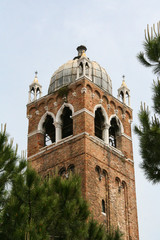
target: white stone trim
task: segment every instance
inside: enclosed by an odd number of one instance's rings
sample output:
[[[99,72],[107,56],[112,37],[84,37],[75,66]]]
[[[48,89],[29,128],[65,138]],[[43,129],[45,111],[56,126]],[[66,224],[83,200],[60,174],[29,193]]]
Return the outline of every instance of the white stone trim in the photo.
[[[103,104],[97,104],[94,108],[94,116],[95,118],[95,113],[98,108],[101,108],[103,116],[104,116],[104,125],[107,126],[103,129],[102,136],[102,137],[105,143],[108,144],[109,142],[109,131],[108,124],[109,126],[108,116],[106,112],[106,111],[102,105]]]
[[[35,113],[37,115],[39,115],[39,110],[36,110]]]
[[[119,149],[115,148],[112,146],[110,146],[110,145],[106,143],[102,140],[95,136],[90,136],[90,137],[93,141],[97,143],[98,141],[99,143],[100,144],[105,145],[107,147],[111,149],[111,151],[113,151],[122,157],[124,157],[124,155]]]
[[[122,136],[126,137],[128,140],[132,141],[132,138],[124,133],[122,133]]]
[[[77,93],[75,91],[71,94],[75,97],[77,96]]]
[[[27,118],[30,119],[32,118],[32,115],[27,115]]]
[[[107,104],[107,108],[109,111],[110,107],[110,104]]]
[[[131,159],[129,158],[125,159],[132,163],[133,163],[135,162]]]
[[[109,145],[108,147],[113,151],[117,153],[123,157],[124,157],[124,154],[118,149],[114,147]]]
[[[115,109],[114,112],[117,116],[118,113],[118,109]]]
[[[123,114],[122,115],[122,119],[125,119],[126,115],[125,113]]]
[[[70,104],[65,102],[64,104],[63,102],[63,104],[58,111],[56,115],[56,122],[61,122],[61,121],[60,117],[63,111],[64,107],[69,107],[72,112],[72,117],[74,113],[74,109],[73,105]]]
[[[87,88],[83,87],[81,90],[81,92],[82,94],[87,92]]]
[[[91,97],[94,98],[95,96],[94,92],[93,94],[92,92]]]
[[[54,143],[48,146],[46,146],[40,149],[43,149],[41,150],[37,153],[27,158],[27,160],[28,160],[39,155],[48,150],[63,144],[64,143],[74,139],[78,137],[84,135],[88,135],[88,136],[90,135],[86,132],[82,132],[84,133],[81,133],[75,136],[69,136],[65,138],[60,140],[58,143]]]
[[[49,115],[53,117],[54,122],[55,122],[55,118],[56,119],[54,114],[52,112],[46,111],[46,112],[41,118],[38,124],[38,129],[39,131],[43,131],[43,124],[47,115]]]
[[[101,145],[108,147],[109,149],[122,157],[124,157],[124,154],[119,150],[118,149],[111,146],[107,144],[102,140],[95,136],[91,136],[89,133],[85,132],[78,134],[74,136],[69,136],[65,138],[60,140],[58,143],[54,143],[48,146],[43,147],[39,152],[27,158],[27,160],[29,160],[41,154],[46,151],[58,146],[62,145],[64,143],[77,138],[84,135],[88,135],[92,141],[94,141],[96,144],[97,142]],[[129,159],[125,159],[127,160],[133,163],[133,160]]]
[[[108,123],[108,116],[103,106],[101,105],[103,104],[98,104],[96,105],[95,105],[94,109],[93,113],[94,111],[94,118],[95,116],[95,111],[99,108],[103,109],[102,110],[102,113],[105,119],[105,123]]]
[[[128,121],[131,125],[133,121],[134,120],[130,119]]]
[[[44,134],[44,131],[40,130],[36,130],[28,134],[28,138],[34,135],[39,133]]]
[[[72,116],[73,117],[78,115],[84,112],[85,112],[92,116],[93,118],[94,116],[94,114],[90,111],[85,108],[84,108],[80,110],[75,112]]]
[[[100,213],[105,216],[106,216],[106,213],[102,212]]]
[[[48,106],[44,106],[44,108],[47,112],[48,110]]]
[[[124,128],[122,123],[119,118],[118,118],[116,114],[114,114],[110,116],[109,121],[109,125],[110,123],[112,118],[114,118],[114,117],[119,120],[120,124],[120,126],[121,136],[124,132]]]

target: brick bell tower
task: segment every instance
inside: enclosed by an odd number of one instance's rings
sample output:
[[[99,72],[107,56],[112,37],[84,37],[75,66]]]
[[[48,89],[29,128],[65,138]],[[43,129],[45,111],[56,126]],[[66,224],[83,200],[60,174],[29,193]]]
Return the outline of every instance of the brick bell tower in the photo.
[[[124,233],[124,240],[139,240],[135,186],[134,166],[132,146],[131,128],[132,116],[132,110],[130,107],[130,92],[126,84],[124,78],[121,86],[118,90],[118,99],[112,95],[112,82],[105,69],[101,67],[98,63],[89,59],[86,55],[86,46],[78,46],[78,56],[61,66],[53,75],[51,79],[47,95],[41,97],[42,88],[37,79],[37,72],[34,80],[29,89],[29,102],[27,106],[27,116],[29,120],[28,135],[28,160],[37,171],[39,173],[45,177],[58,171],[61,176],[68,178],[71,171],[80,174],[82,179],[82,188],[83,194],[89,202],[91,210],[95,218],[100,222],[105,224],[108,229],[111,226],[119,226],[120,230]]]

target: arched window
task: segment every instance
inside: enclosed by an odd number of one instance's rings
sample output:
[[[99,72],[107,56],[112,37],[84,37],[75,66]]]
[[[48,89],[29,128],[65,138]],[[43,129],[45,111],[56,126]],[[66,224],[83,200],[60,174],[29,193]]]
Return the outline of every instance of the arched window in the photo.
[[[82,76],[83,74],[83,65],[82,61],[79,65],[79,76]]]
[[[126,90],[126,104],[130,105],[129,104],[129,94]]]
[[[101,108],[97,108],[97,110],[95,112],[95,136],[96,136],[101,139],[103,139],[104,122],[104,116],[103,116]]]
[[[72,116],[72,112],[69,107],[64,107],[61,117],[62,123],[62,138],[68,137],[69,136],[73,134],[73,123]]]
[[[121,90],[119,97],[120,95],[120,101],[123,102],[124,102],[124,94]]]
[[[117,146],[117,137],[119,133],[119,127],[117,123],[117,119],[115,117],[111,119],[110,125],[111,125],[109,129],[109,144],[114,147],[116,148]]]
[[[88,76],[89,76],[89,66],[87,62],[86,61],[85,68],[85,75]]]
[[[67,172],[71,172],[74,173],[75,169],[75,168],[74,164],[71,164],[69,165],[67,170],[69,171]]]
[[[49,145],[54,142],[55,142],[55,126],[53,124],[53,118],[49,115],[47,115],[44,124],[43,122],[44,136],[44,144],[45,146]]]
[[[63,177],[65,176],[66,172],[66,168],[64,167],[62,167],[59,171],[59,175]]]
[[[102,213],[106,213],[105,204],[105,202],[103,198],[102,200]]]

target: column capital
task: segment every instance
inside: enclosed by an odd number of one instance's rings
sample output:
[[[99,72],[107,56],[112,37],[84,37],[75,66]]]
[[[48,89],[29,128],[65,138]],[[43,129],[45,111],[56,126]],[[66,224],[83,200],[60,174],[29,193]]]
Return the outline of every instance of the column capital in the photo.
[[[58,122],[54,122],[53,125],[57,128],[61,128],[62,127],[62,123]]]
[[[104,129],[109,129],[110,128],[110,124],[106,123],[104,125]]]

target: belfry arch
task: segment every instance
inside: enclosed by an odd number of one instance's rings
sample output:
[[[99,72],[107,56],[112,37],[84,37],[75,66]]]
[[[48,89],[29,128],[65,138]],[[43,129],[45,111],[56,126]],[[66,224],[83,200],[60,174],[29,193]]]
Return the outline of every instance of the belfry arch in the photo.
[[[74,113],[74,109],[72,105],[67,103],[64,103],[58,111],[56,117],[56,124],[55,122],[56,128],[56,142],[57,142],[62,139],[71,135],[73,135],[73,121],[72,117]]]
[[[107,144],[108,144],[108,127],[109,129],[108,120],[108,116],[104,108],[101,104],[99,104],[94,107],[94,128],[95,136],[101,139]]]
[[[110,118],[109,123],[110,124],[109,131],[109,145],[116,148],[120,148],[121,138],[121,136],[124,131],[123,126],[121,122],[117,116],[116,115],[112,115]]]

